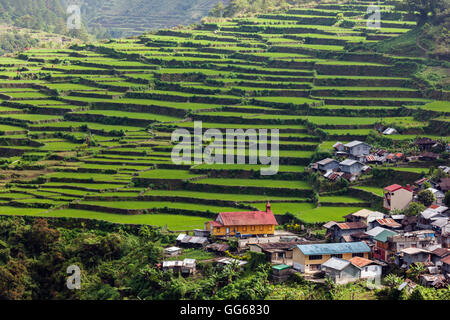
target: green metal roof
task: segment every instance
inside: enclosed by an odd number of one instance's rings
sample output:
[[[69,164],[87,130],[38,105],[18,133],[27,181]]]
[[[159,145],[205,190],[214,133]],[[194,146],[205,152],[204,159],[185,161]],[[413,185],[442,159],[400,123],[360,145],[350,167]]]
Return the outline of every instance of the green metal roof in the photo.
[[[280,271],[283,270],[290,268],[290,266],[284,264],[280,264],[278,265],[272,266],[273,269],[280,270]]]
[[[383,231],[374,237],[374,241],[375,240],[382,242],[386,242],[388,237],[398,234],[396,232],[388,230],[383,230]]]

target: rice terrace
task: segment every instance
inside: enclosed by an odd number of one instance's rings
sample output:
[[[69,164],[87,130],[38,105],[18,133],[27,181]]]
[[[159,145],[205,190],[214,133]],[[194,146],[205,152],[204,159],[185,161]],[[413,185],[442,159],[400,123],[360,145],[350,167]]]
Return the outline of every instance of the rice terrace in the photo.
[[[229,18],[209,17],[191,26],[156,30],[134,37],[73,44],[64,48],[32,48],[0,58],[0,215],[93,219],[125,224],[142,224],[167,228],[172,231],[187,231],[200,228],[219,213],[248,210],[264,210],[268,201],[279,222],[320,225],[331,220],[344,221],[344,216],[362,209],[380,207],[383,187],[393,183],[410,184],[428,174],[431,166],[448,165],[448,158],[442,157],[430,163],[416,158],[408,162],[375,164],[371,171],[354,180],[331,182],[311,171],[310,164],[331,156],[337,142],[344,144],[357,140],[414,156],[419,153],[412,147],[417,138],[427,138],[443,142],[448,149],[450,115],[448,62],[429,64],[425,55],[375,52],[370,49],[387,41],[396,41],[416,27],[416,20],[406,12],[395,9],[393,1],[358,1],[329,2]],[[260,175],[263,164],[222,163],[174,164],[170,156],[173,148],[172,133],[179,128],[192,133],[197,120],[206,129],[279,129],[279,169],[275,175]],[[447,75],[443,88],[429,87],[423,78],[430,69]],[[372,18],[367,8],[375,3],[381,8],[381,26],[374,28],[367,23]],[[380,128],[395,128],[398,134],[382,135]],[[202,141],[204,147],[213,142]]]

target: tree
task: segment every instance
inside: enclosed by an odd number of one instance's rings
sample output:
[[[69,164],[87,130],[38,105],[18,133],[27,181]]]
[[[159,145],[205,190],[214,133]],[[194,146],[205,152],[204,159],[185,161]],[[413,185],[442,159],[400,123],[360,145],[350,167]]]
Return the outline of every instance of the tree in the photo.
[[[421,203],[415,202],[413,202],[409,204],[409,205],[404,211],[405,215],[410,216],[416,216],[418,215],[425,210],[425,206]]]
[[[210,16],[214,17],[218,17],[222,18],[225,10],[225,7],[222,2],[218,2],[215,7],[211,10],[210,15]]]
[[[436,200],[434,194],[429,190],[424,190],[418,193],[418,200],[422,203],[427,207],[429,206]]]
[[[450,190],[446,192],[444,200],[444,204],[448,207],[450,207]]]
[[[423,24],[427,21],[433,20],[439,13],[444,11],[448,8],[450,4],[449,0],[406,0],[406,3],[404,3],[405,9],[410,13],[415,15],[418,14],[419,23]]]

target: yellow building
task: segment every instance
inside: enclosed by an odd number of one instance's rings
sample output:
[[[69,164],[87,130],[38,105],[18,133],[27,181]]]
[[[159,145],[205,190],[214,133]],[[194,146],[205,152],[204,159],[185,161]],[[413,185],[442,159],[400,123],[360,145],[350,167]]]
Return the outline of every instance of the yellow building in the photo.
[[[341,258],[339,259],[349,260],[354,257],[362,257],[367,259],[369,258],[370,248],[365,242],[351,242],[349,243],[325,243],[315,244],[297,245],[293,250],[293,268],[302,272],[307,273],[317,272],[321,270],[321,265],[332,257]]]
[[[235,235],[239,233],[243,235],[273,235],[275,230],[275,226],[278,225],[274,215],[271,210],[270,203],[266,204],[266,211],[227,212],[220,212],[215,221],[209,221],[205,223],[205,230],[209,230],[212,235],[218,236]]]

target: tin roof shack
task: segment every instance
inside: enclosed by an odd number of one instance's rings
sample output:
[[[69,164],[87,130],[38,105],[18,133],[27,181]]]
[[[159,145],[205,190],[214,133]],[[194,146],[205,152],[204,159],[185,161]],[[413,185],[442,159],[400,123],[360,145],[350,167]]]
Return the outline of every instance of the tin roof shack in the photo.
[[[327,230],[326,236],[333,242],[350,242],[346,240],[352,241],[350,238],[351,235],[358,233],[365,232],[367,227],[363,222],[347,222],[343,223],[338,223],[334,224],[330,227]]]
[[[438,248],[431,251],[431,262],[433,262],[435,266],[442,266],[442,259],[450,255],[450,249],[446,248]]]
[[[182,261],[163,261],[162,268],[163,271],[165,271],[171,270],[175,273],[180,273],[185,276],[191,275],[196,273],[196,260],[194,259],[185,259]]]
[[[317,169],[323,172],[330,171],[328,170],[334,171],[334,170],[339,168],[339,162],[336,160],[331,158],[327,158],[317,162]]]
[[[380,219],[384,218],[385,215],[383,213],[366,209],[362,209],[358,211],[344,216],[347,222],[362,222],[367,226],[369,226],[369,223],[373,221],[373,220]]]
[[[208,240],[206,237],[202,237],[190,236],[185,234],[181,234],[177,237],[176,241],[179,246],[187,248],[202,248],[208,244]]]
[[[230,249],[230,246],[227,244],[223,243],[219,243],[215,242],[217,243],[208,244],[206,247],[206,250],[210,252],[213,252],[220,255],[224,255],[226,251]]]
[[[234,264],[241,268],[249,262],[241,260],[225,257],[224,258],[220,258],[215,260],[215,262],[223,267],[230,264]]]
[[[420,138],[416,139],[415,143],[419,148],[422,151],[428,151],[432,149],[432,148],[436,143],[436,141],[426,137],[422,137],[424,138]]]
[[[402,267],[404,267],[409,268],[410,264],[421,262],[419,263],[429,262],[430,260],[430,251],[424,249],[418,248],[409,247],[409,248],[402,249],[399,253],[396,258],[396,264]]]
[[[448,207],[444,206],[436,205],[432,205],[426,209],[419,215],[418,226],[421,229],[427,229],[431,228],[432,223],[439,219],[446,218],[448,218],[449,214]]]
[[[286,281],[289,277],[291,274],[291,270],[292,272],[291,266],[289,266],[285,264],[280,264],[272,266],[272,279],[276,282],[280,283]]]
[[[440,155],[436,153],[430,152],[425,152],[419,155],[419,160],[424,161],[434,161],[439,159]]]
[[[166,256],[176,256],[182,253],[182,248],[176,247],[174,246],[163,249]]]
[[[352,264],[359,268],[361,273],[360,276],[361,279],[381,279],[382,273],[382,265],[378,262],[368,259],[360,257],[354,257],[349,260]]]
[[[370,154],[371,145],[367,144],[367,143],[355,140],[346,144],[344,144],[344,151],[347,152],[350,158],[356,160],[360,161],[364,161],[365,156],[369,154]]]
[[[354,282],[360,278],[361,273],[360,269],[351,263],[350,261],[334,257],[332,257],[321,265],[321,270],[325,272],[325,276],[330,279],[337,284],[346,284],[350,282]]]
[[[364,242],[352,242],[348,243],[329,243],[313,244],[297,245],[293,250],[293,268],[304,273],[314,273],[320,271],[321,265],[333,257],[341,258],[345,260],[349,260],[353,257],[358,256],[368,258],[370,250],[369,246]]]
[[[423,274],[421,275],[420,276],[421,284],[424,286],[429,287],[433,287],[437,289],[441,288],[445,288],[447,286],[447,282],[445,276],[441,274]]]
[[[413,191],[408,187],[403,187],[397,184],[393,184],[383,189],[383,207],[387,210],[395,210],[393,209],[404,210],[409,204],[413,198]]]
[[[266,260],[272,263],[285,264],[292,265],[293,252],[293,248],[302,242],[285,242],[263,243],[248,244],[250,251],[255,252],[264,253],[266,257]]]
[[[381,227],[391,230],[400,230],[402,227],[402,225],[394,220],[393,218],[384,218],[382,219],[376,219],[374,220],[369,223],[370,227],[370,228]]]
[[[431,191],[435,198],[435,201],[432,203],[438,205],[443,205],[445,196],[445,194],[441,191],[437,189],[433,188],[429,188],[425,190],[427,190]]]

